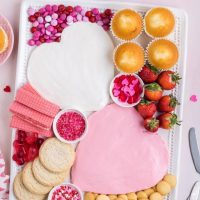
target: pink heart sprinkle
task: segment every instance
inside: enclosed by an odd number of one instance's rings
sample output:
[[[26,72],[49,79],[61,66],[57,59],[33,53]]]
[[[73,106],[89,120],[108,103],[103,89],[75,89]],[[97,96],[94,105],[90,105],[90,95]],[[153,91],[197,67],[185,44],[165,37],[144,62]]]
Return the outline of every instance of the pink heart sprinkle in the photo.
[[[122,85],[126,85],[126,87],[129,83],[127,79],[126,78],[122,81]]]
[[[0,187],[0,192],[5,190],[5,188]]]
[[[199,101],[198,100],[196,95],[192,95],[190,98],[190,101],[195,102]]]
[[[3,182],[7,184],[11,181],[8,179],[7,179]]]
[[[115,89],[113,90],[113,94],[115,97],[119,96],[120,92],[119,90]]]
[[[4,172],[3,171],[0,175],[0,177],[5,177],[6,176]]]
[[[0,164],[0,168],[3,168],[5,165],[6,164]]]
[[[134,86],[138,83],[138,79],[132,81],[133,86]]]
[[[118,83],[115,83],[114,85],[114,89],[120,89],[121,87],[122,86]]]

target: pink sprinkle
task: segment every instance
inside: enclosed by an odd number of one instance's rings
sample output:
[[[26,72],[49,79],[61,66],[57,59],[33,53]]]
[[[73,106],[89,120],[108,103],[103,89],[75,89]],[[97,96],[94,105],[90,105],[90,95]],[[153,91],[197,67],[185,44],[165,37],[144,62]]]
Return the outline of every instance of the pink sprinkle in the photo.
[[[122,81],[122,85],[128,85],[129,83],[127,79],[125,79]]]
[[[192,95],[190,98],[190,101],[195,102],[199,101],[198,100],[197,96],[196,95]]]
[[[58,12],[58,6],[57,5],[53,5],[52,7],[52,11],[56,12],[57,10]]]
[[[41,17],[37,17],[39,18],[37,19],[39,23],[43,23],[44,21],[44,19],[40,16]]]
[[[83,21],[88,22],[89,21],[88,17],[84,16],[83,19]]]
[[[28,43],[30,46],[34,46],[35,45],[35,41],[31,39],[31,40],[28,41]]]
[[[56,126],[57,130],[61,137],[69,141],[73,141],[76,140],[82,136],[84,132],[86,127],[86,123],[84,118],[79,113],[70,111],[71,112],[67,112],[61,115],[57,122]]]
[[[52,19],[58,19],[58,14],[57,13],[53,13],[52,15]]]
[[[92,11],[92,12],[94,15],[98,15],[99,14],[99,10],[97,8],[93,8]]]
[[[67,19],[68,24],[69,23],[73,22],[73,17],[72,16],[68,16]]]
[[[29,16],[34,15],[35,11],[32,7],[29,7],[27,12]]]
[[[32,26],[33,24],[33,27],[36,27],[40,24],[38,23],[40,22],[37,21],[33,22]]]
[[[75,9],[75,11],[80,13],[82,11],[82,7],[80,6],[75,6],[74,11]]]

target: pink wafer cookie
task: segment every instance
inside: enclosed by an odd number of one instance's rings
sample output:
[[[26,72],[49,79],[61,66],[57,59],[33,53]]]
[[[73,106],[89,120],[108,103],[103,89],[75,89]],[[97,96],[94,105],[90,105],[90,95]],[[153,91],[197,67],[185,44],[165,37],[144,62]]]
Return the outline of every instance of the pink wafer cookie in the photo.
[[[56,105],[48,101],[41,97],[23,89],[24,88],[20,88],[17,92],[15,100],[20,103],[34,110],[46,115],[54,118],[59,111],[60,110],[59,106]]]
[[[24,120],[29,122],[40,128],[48,130],[50,129],[53,121],[53,118],[46,115],[38,112],[23,105],[15,101],[11,104],[10,109],[10,111],[18,116]]]
[[[18,130],[22,130],[28,132],[35,132],[42,136],[51,137],[53,134],[54,133],[50,130],[44,130],[39,128],[35,126],[15,115],[13,115],[10,123],[10,127],[20,129]]]
[[[38,92],[28,83],[24,84],[21,88],[22,88],[27,91],[31,92],[31,93],[36,95],[39,96],[40,96]]]

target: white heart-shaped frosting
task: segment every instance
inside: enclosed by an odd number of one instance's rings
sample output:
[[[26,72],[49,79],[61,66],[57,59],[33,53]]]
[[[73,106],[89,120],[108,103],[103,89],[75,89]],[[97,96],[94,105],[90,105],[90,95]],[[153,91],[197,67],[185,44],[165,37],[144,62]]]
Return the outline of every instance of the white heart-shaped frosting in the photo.
[[[96,24],[82,22],[78,22],[65,29],[62,34],[62,38],[60,43],[43,44],[35,49],[31,55],[28,64],[28,70],[27,72],[28,80],[33,87],[46,99],[58,105],[62,108],[71,108],[71,107],[79,109],[83,111],[97,111],[109,103],[109,85],[114,75],[114,69],[112,61],[112,55],[114,47],[113,43],[108,34],[103,30],[104,29]]]

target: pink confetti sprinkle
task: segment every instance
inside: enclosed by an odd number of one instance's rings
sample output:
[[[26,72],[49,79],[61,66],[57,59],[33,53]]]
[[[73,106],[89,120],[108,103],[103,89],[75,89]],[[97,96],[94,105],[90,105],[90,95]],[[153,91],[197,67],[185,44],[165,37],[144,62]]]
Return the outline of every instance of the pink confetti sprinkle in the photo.
[[[67,200],[81,200],[81,196],[79,192],[75,188],[68,185],[62,185],[62,186],[53,192],[52,196],[52,200],[62,200],[60,199]]]
[[[190,101],[195,102],[199,101],[198,100],[196,95],[192,95],[190,98]]]
[[[56,126],[57,130],[61,137],[69,141],[74,141],[81,137],[82,136],[84,132],[86,127],[86,123],[84,117],[80,114],[76,112],[67,112],[63,114],[62,114],[58,120]]]

